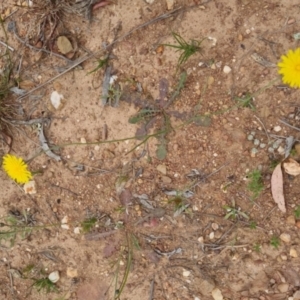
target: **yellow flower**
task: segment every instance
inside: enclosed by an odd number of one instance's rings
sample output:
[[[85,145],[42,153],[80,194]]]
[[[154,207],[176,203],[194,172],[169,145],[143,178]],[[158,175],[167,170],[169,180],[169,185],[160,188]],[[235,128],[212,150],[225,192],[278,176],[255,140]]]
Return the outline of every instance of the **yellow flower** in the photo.
[[[282,82],[289,85],[292,87],[296,88],[300,88],[300,48],[295,49],[297,50],[289,50],[286,55],[281,55],[281,60],[278,64],[279,70],[279,74],[283,75]]]
[[[32,177],[32,175],[30,171],[28,171],[27,167],[28,167],[26,163],[22,160],[24,159],[14,156],[15,155],[6,154],[3,158],[3,168],[10,178],[14,180],[19,183],[27,183]]]

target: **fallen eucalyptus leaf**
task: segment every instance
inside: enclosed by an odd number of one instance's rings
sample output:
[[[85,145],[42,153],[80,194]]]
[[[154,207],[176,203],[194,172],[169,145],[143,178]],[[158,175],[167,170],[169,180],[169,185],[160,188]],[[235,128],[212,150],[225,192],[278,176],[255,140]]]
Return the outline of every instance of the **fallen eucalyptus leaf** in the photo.
[[[284,213],[286,213],[285,198],[284,199],[283,186],[283,177],[281,167],[281,163],[277,165],[273,172],[271,179],[271,186],[272,196],[279,209]]]

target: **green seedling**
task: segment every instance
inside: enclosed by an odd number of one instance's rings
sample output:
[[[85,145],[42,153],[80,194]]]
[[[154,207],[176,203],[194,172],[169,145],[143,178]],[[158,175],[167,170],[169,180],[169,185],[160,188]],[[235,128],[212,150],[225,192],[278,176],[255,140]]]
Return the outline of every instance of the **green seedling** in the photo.
[[[300,205],[299,205],[295,208],[294,213],[294,215],[296,219],[300,219]]]
[[[264,187],[262,179],[262,175],[260,170],[254,170],[248,174],[249,181],[248,186],[249,191],[252,192],[253,196],[252,197],[253,199],[257,198],[263,189]]]
[[[85,233],[89,232],[95,225],[97,221],[97,218],[95,217],[91,217],[93,218],[89,218],[85,220],[81,223],[82,232]]]
[[[255,221],[251,221],[249,225],[250,229],[256,229],[257,227],[257,225]]]
[[[239,105],[239,106],[243,107],[247,107],[253,110],[255,110],[255,107],[253,103],[253,95],[251,93],[247,92],[244,96],[240,97],[234,97],[234,99]]]
[[[31,233],[33,229],[33,216],[24,211],[22,213],[17,210],[13,211],[11,211],[11,213],[6,217],[4,218],[5,222],[1,222],[0,225],[3,229],[0,230],[0,244],[2,240],[5,241],[9,241],[11,246],[13,246],[17,237],[20,235],[21,239],[26,239]]]
[[[103,59],[100,59],[96,62],[99,64],[95,67],[97,68],[95,68],[86,74],[88,75],[92,73],[94,73],[100,69],[101,69],[105,66],[107,65],[109,58],[107,57]]]
[[[255,243],[253,247],[254,251],[256,252],[260,252],[261,250],[261,245],[259,243]]]
[[[196,53],[201,51],[201,47],[200,46],[203,41],[205,38],[200,41],[195,40],[191,40],[190,43],[186,42],[180,35],[176,33],[172,33],[173,36],[178,43],[179,45],[168,44],[164,44],[164,46],[172,47],[173,48],[177,49],[177,51],[181,51],[182,52],[178,60],[178,66],[179,66],[186,62],[190,56]]]
[[[34,283],[31,285],[36,288],[38,292],[44,292],[48,294],[48,293],[53,292],[58,292],[58,290],[55,284],[47,278],[43,278],[39,279],[34,279]]]
[[[248,221],[249,217],[249,216],[240,209],[235,207],[235,202],[236,201],[232,200],[232,206],[228,206],[228,205],[223,206],[223,207],[226,211],[226,215],[225,215],[224,219],[227,219],[226,220],[231,218],[232,219],[237,219],[241,217],[247,219]]]
[[[275,249],[279,249],[278,248],[280,244],[280,240],[278,236],[272,236],[270,240],[270,241],[271,247],[272,245]]]

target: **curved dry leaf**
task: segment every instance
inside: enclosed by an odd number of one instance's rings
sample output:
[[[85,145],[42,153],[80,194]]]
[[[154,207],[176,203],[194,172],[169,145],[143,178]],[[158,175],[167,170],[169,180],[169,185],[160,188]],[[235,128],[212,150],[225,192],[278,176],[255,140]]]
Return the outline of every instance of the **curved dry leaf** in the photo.
[[[298,162],[291,158],[289,158],[283,162],[283,167],[285,172],[290,175],[295,176],[299,175],[300,173],[300,164]]]
[[[271,186],[272,196],[279,209],[284,213],[286,213],[285,200],[283,190],[283,177],[281,167],[281,163],[277,165],[273,172],[271,179]]]

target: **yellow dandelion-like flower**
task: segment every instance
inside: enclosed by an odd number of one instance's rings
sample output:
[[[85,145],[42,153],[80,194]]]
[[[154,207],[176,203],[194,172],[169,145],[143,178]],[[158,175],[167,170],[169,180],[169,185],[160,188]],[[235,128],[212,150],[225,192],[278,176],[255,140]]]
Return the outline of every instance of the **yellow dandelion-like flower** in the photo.
[[[283,83],[287,84],[292,87],[295,88],[300,88],[300,48],[295,49],[297,50],[289,50],[286,55],[281,55],[281,60],[278,64],[279,70],[278,72],[283,76],[282,79]]]
[[[6,154],[3,158],[3,168],[9,177],[19,183],[27,183],[32,177],[32,176],[31,172],[27,169],[27,164],[22,160],[24,159],[14,156],[15,155]]]

